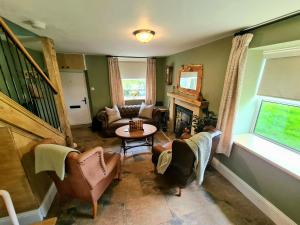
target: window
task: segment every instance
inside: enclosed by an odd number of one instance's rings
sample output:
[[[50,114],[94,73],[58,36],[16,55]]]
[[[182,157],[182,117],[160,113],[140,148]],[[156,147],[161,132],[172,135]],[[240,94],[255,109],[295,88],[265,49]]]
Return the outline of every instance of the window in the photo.
[[[141,99],[145,99],[146,93],[146,79],[141,78],[139,79],[131,79],[123,78],[122,81],[123,91],[124,95],[124,99],[127,100]]]
[[[146,59],[126,58],[120,58],[119,65],[122,82],[124,97],[125,100],[141,100],[145,99],[146,95],[146,76],[147,64]]]
[[[295,150],[300,153],[300,104],[291,104],[290,102],[282,100],[275,100],[271,101],[267,100],[262,100],[256,122],[254,130],[254,134],[258,135],[262,137],[271,141]]]

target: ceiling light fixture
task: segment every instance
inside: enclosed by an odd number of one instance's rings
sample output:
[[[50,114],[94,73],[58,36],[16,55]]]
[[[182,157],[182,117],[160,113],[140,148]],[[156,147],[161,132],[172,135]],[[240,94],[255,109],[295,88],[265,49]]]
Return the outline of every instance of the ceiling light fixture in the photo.
[[[141,42],[144,43],[150,42],[154,37],[155,33],[154,31],[145,29],[140,29],[142,30],[137,30],[133,32],[133,35],[135,35],[136,39]]]

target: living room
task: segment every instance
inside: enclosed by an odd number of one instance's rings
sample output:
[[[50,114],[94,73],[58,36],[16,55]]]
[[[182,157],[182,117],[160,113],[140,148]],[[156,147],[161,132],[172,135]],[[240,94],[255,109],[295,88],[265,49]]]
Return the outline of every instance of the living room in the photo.
[[[104,2],[92,1],[88,4],[80,1],[52,2],[41,1],[23,2],[3,0],[0,4],[1,27],[0,34],[0,140],[0,215],[0,224],[210,224],[300,224],[299,210],[300,198],[300,94],[299,90],[300,4],[292,0],[283,2],[263,1],[240,2],[235,0],[211,2],[191,0],[185,2],[175,1],[114,1]]]

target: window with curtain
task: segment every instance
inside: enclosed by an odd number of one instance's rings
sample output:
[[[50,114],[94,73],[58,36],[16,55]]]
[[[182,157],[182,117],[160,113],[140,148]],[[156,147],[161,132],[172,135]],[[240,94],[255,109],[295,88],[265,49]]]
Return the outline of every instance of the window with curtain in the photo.
[[[296,151],[300,154],[300,90],[298,86],[300,83],[300,56],[277,56],[268,55],[265,59],[262,71],[260,83],[258,89],[258,95],[262,97],[259,103],[259,108],[254,127],[253,133],[268,140]]]
[[[146,78],[147,64],[146,59],[122,59],[122,57],[119,61],[119,67],[121,76],[124,95],[124,99],[127,100],[144,100],[146,96]],[[131,60],[133,61],[128,61]]]

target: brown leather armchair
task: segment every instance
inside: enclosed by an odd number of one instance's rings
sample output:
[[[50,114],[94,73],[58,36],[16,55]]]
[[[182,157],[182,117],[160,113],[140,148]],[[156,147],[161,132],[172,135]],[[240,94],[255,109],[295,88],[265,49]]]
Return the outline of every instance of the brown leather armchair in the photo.
[[[93,218],[95,218],[97,214],[97,202],[103,193],[110,184],[114,178],[120,179],[121,169],[121,165],[120,154],[114,153],[104,153],[102,147],[96,147],[82,153],[74,152],[70,152],[67,156],[65,163],[66,173],[67,174],[63,181],[57,176],[55,172],[50,171],[48,172],[55,184],[59,194],[63,197],[69,197],[78,199],[84,201],[91,202],[93,207]],[[48,143],[57,144],[52,139],[46,139],[41,143]]]
[[[195,176],[194,171],[194,166],[195,156],[193,152],[188,145],[183,139],[186,139],[190,137],[190,135],[183,135],[181,140],[174,140],[173,142],[169,142],[163,145],[157,145],[153,147],[152,154],[152,161],[155,166],[157,165],[159,156],[162,152],[172,148],[172,158],[171,162],[169,166],[163,175],[167,180],[170,184],[179,187],[179,197],[181,193],[181,189],[194,180]],[[209,161],[210,162],[214,154],[220,139],[221,132],[214,128],[209,127],[204,130],[213,134],[212,142],[212,146],[211,153]]]

